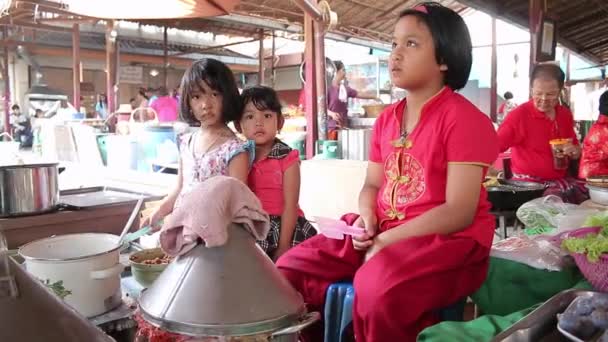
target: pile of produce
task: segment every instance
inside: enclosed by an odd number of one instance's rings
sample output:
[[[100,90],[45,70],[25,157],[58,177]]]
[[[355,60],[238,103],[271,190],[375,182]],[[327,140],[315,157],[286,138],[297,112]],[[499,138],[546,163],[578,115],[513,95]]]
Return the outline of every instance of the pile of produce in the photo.
[[[574,237],[565,239],[562,243],[562,247],[566,250],[572,253],[579,253],[586,254],[588,261],[593,263],[598,262],[602,254],[608,253],[608,215],[604,213],[597,215],[593,215],[588,218],[587,219],[584,224],[585,227],[602,227],[599,233],[595,234],[596,233],[589,234],[583,237]]]

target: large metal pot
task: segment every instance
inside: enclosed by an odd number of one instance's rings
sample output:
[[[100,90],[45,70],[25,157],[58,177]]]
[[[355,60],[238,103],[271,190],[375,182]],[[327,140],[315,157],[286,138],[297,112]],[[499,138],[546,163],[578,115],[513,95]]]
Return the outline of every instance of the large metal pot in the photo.
[[[4,289],[0,293],[0,341],[37,342],[41,341],[50,342],[110,342],[115,341],[102,332],[84,317],[65,304],[61,299],[54,295],[39,281],[26,272],[16,261],[9,257],[4,238],[0,231],[0,288]]]
[[[142,293],[139,299],[140,311],[144,319],[153,325],[170,332],[193,337],[192,341],[227,341],[232,342],[251,341],[298,342],[298,332],[319,320],[321,316],[316,312],[307,312],[302,297],[279,272],[273,263],[256,244],[253,236],[240,225],[233,224],[228,227],[229,239],[225,245],[209,248],[200,243],[187,253],[176,258],[150,287]]]
[[[6,165],[0,165],[0,217],[29,214],[35,214],[53,210],[57,207],[59,199],[58,170],[58,163],[42,163],[40,164]]]
[[[86,317],[93,317],[116,308],[122,301],[121,296],[120,275],[124,267],[119,261],[119,253],[118,236],[110,234],[96,233],[85,233],[54,236],[30,242],[19,249],[19,253],[25,260],[26,268],[30,274],[44,282],[51,284],[62,282],[64,298],[65,302]]]
[[[546,189],[546,185],[538,183],[530,182],[498,179],[499,183],[496,185],[486,187],[489,202],[492,204],[492,210],[515,210],[523,204],[536,198],[542,197]]]

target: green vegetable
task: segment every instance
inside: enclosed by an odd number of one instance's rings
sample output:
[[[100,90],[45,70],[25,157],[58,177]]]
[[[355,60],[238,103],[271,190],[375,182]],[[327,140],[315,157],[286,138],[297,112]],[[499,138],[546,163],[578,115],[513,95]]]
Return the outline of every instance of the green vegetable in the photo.
[[[583,227],[602,227],[605,231],[607,227],[608,229],[608,213],[604,212],[599,214],[589,216],[583,223]]]
[[[45,279],[47,280],[41,280],[41,281],[45,286],[51,290],[59,297],[63,300],[67,296],[72,294],[72,291],[68,290],[66,290],[63,284],[62,280],[55,282],[51,284],[49,279]]]
[[[524,229],[524,233],[529,236],[539,235],[544,234],[549,234],[555,231],[557,229],[553,227],[536,227],[534,228],[526,228]]]
[[[562,247],[572,253],[581,253],[586,254],[588,260],[594,263],[599,261],[599,259],[603,253],[608,253],[608,229],[606,228],[599,234],[590,234],[581,238],[571,238],[565,239],[562,243]]]

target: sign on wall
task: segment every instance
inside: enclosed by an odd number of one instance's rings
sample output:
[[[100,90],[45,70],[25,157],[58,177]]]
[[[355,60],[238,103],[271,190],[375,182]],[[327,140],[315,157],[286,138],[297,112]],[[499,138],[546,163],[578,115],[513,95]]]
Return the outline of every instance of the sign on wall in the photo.
[[[121,66],[119,73],[119,83],[136,84],[143,84],[143,67],[137,66]]]

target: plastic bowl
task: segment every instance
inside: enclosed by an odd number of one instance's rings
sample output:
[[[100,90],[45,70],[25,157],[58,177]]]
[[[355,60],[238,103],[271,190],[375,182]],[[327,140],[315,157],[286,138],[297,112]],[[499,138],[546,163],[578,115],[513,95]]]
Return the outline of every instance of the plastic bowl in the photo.
[[[142,287],[146,288],[152,285],[168,265],[168,263],[160,264],[145,264],[144,261],[162,257],[166,254],[159,248],[154,248],[152,249],[145,249],[132,254],[129,259],[131,267],[131,271],[134,278]]]
[[[596,204],[607,206],[608,206],[608,188],[592,186],[592,185],[587,184],[586,186],[589,190],[589,194],[592,202]]]

